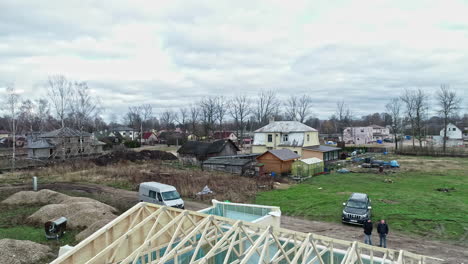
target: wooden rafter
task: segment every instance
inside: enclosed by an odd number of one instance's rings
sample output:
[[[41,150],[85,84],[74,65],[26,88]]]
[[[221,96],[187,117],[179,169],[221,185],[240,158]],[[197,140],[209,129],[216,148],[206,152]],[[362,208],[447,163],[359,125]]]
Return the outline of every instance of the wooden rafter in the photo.
[[[408,252],[403,250],[397,251],[370,246],[362,243],[345,241],[312,234],[308,234],[270,226],[264,226],[257,224],[189,211],[159,206],[147,203],[140,203],[83,241],[70,251],[52,262],[52,264],[137,263],[165,263],[172,260],[176,263],[210,263],[214,257],[223,254],[222,263],[244,264],[250,263],[253,258],[258,259],[260,263],[286,263],[290,264],[303,263],[333,263],[334,257],[338,254],[344,255],[340,263],[380,263],[384,261],[397,264],[410,263],[425,263],[426,257]],[[182,262],[178,259],[184,254],[186,259]],[[203,248],[203,256],[199,254]]]

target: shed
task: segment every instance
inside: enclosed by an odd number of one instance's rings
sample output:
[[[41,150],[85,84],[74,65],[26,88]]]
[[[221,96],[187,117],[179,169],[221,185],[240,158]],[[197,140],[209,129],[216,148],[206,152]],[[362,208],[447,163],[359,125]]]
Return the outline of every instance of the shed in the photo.
[[[292,168],[292,174],[295,176],[306,177],[315,175],[320,173],[324,171],[324,165],[323,160],[316,158],[310,158],[306,159],[301,159],[294,162],[293,161]]]
[[[244,175],[245,171],[246,172],[252,164],[252,161],[248,159],[241,159],[226,157],[228,158],[216,157],[212,157],[214,158],[210,158],[203,162],[202,167],[203,165],[203,169],[210,170],[222,171],[236,174],[240,175]]]
[[[257,161],[263,164],[263,171],[269,173],[273,172],[279,174],[287,173],[291,171],[292,163],[297,159],[301,157],[294,152],[288,149],[276,149],[274,150],[269,150],[257,157]]]
[[[186,163],[196,164],[207,159],[211,157],[222,156],[237,155],[239,148],[230,140],[219,140],[211,143],[207,142],[193,141],[189,141],[182,145],[177,152],[178,152],[180,160]]]
[[[324,162],[331,161],[339,159],[339,152],[341,148],[327,146],[319,145],[317,146],[303,147],[302,152],[302,158],[306,159],[311,158],[318,158],[324,161]]]

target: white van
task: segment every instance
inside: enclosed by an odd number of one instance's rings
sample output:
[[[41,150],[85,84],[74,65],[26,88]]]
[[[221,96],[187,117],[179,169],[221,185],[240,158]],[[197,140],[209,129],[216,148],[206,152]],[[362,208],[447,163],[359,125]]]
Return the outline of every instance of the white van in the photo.
[[[184,209],[184,203],[179,194],[174,186],[164,184],[156,182],[145,182],[140,184],[139,189],[139,200],[143,202],[148,202],[177,208]]]

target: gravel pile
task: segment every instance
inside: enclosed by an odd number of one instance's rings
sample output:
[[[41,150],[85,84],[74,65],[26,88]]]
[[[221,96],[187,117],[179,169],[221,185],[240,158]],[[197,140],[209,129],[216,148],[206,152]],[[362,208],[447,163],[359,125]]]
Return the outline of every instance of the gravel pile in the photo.
[[[31,241],[24,240],[0,239],[0,263],[17,264],[27,264],[36,263],[39,261],[43,260],[51,255],[51,250],[48,246],[39,244]]]

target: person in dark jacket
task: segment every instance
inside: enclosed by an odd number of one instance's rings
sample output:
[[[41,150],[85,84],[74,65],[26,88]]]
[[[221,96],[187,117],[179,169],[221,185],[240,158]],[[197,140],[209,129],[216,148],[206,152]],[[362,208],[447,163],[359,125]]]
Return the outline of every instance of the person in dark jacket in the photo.
[[[380,245],[378,246],[386,248],[386,238],[389,231],[388,225],[386,224],[385,220],[382,219],[379,224],[378,223],[377,229],[380,239]]]
[[[363,226],[365,238],[364,239],[364,243],[367,244],[372,245],[371,238],[372,231],[373,229],[373,225],[370,219],[366,222],[364,222]]]

